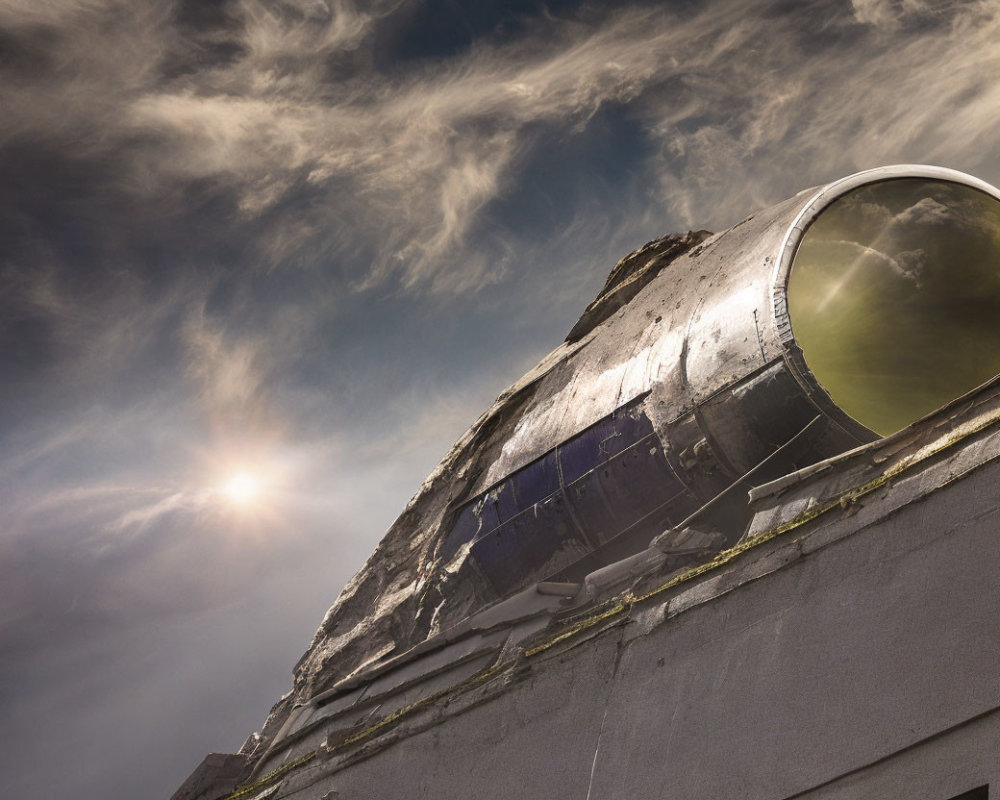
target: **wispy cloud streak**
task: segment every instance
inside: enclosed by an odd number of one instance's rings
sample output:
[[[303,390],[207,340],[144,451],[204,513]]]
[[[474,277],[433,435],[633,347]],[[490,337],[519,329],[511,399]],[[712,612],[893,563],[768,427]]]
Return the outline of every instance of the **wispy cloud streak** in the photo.
[[[0,630],[27,696],[46,691],[35,669],[85,645],[232,608],[271,585],[266,616],[283,631],[331,600],[438,458],[499,391],[560,340],[618,257],[653,236],[690,227],[718,229],[810,185],[883,163],[937,162],[999,182],[1000,9],[991,1],[858,0],[838,2],[552,3],[478,22],[458,4],[424,0],[219,0],[31,0],[0,3]],[[233,471],[256,468],[273,476],[269,512],[253,523],[224,502],[217,488]],[[273,654],[283,680],[298,652]],[[250,610],[241,624],[261,632]],[[139,670],[124,647],[113,652]]]

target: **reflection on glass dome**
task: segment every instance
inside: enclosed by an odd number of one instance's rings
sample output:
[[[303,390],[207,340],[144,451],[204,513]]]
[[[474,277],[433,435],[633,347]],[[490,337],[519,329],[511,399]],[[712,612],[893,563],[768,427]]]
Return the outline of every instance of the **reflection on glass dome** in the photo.
[[[1000,201],[970,186],[937,180],[904,178],[866,185],[847,193],[826,207],[806,230],[793,262],[788,287],[789,309],[794,335],[815,378],[844,411],[882,436],[892,433],[1000,373]]]

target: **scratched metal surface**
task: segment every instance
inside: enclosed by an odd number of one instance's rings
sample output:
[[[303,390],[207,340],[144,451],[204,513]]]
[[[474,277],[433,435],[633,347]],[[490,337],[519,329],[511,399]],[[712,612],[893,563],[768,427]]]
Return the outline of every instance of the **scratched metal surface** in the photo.
[[[588,528],[573,520],[565,489],[544,495],[552,485],[551,471],[516,473],[634,401],[646,417],[659,444],[650,461],[666,501],[677,486],[676,505],[662,514],[663,525],[707,501],[819,413],[831,420],[761,479],[769,479],[845,450],[874,435],[838,424],[837,410],[815,400],[823,396],[801,367],[787,369],[796,347],[789,333],[778,267],[787,253],[789,228],[818,193],[809,189],[703,242],[663,267],[627,304],[573,342],[564,343],[499,397],[431,474],[323,622],[308,652],[297,666],[293,694],[277,707],[261,734],[264,743],[281,728],[293,702],[307,700],[349,675],[360,675],[493,602],[535,570],[537,576],[566,563],[565,547],[615,552],[637,544],[609,534],[601,519],[604,502],[629,504],[629,472],[623,468],[617,483],[586,488],[600,500],[588,513]],[[493,562],[511,559],[507,577],[490,578],[471,553],[504,524],[509,525],[511,544],[531,539],[528,549],[513,545]],[[523,529],[526,498],[532,498],[531,512],[551,514],[552,540],[531,554],[532,536]],[[750,513],[744,502],[732,505],[717,521],[734,540],[741,535]],[[460,515],[502,484],[502,491],[477,514]],[[579,481],[604,462],[577,466]],[[544,508],[545,500],[562,496],[564,508]],[[561,540],[559,530],[574,534]]]
[[[417,780],[426,794],[445,797],[563,797],[573,790],[594,797],[788,797],[859,776],[859,769],[909,751],[996,711],[995,650],[998,617],[996,593],[957,591],[956,587],[989,585],[996,568],[995,528],[997,516],[998,394],[996,384],[909,430],[760,491],[761,501],[792,510],[800,497],[834,498],[905,462],[912,468],[866,500],[858,513],[839,507],[675,589],[639,603],[614,626],[596,627],[592,635],[568,639],[559,649],[498,665],[495,680],[474,691],[417,661],[383,683],[393,693],[369,720],[345,715],[329,721],[328,746],[312,766],[282,780],[275,797],[409,796]],[[339,744],[347,734],[373,726],[406,699],[427,697],[450,679],[454,688],[359,745]],[[992,744],[970,748],[987,756],[972,763],[962,780],[997,762]],[[955,778],[954,761],[939,761],[926,778]],[[553,627],[541,635],[555,638],[566,621],[552,608]],[[877,796],[853,786],[835,797]],[[698,765],[698,769],[677,771],[677,763]],[[513,631],[520,614],[507,622]]]
[[[448,561],[458,555],[476,565],[457,571],[468,580],[483,575],[497,597],[562,570],[630,530],[629,548],[640,549],[665,526],[689,513],[791,438],[819,412],[784,367],[783,346],[773,318],[772,272],[789,226],[811,194],[807,193],[774,207],[697,246],[663,270],[622,309],[592,331],[582,346],[537,380],[530,398],[516,420],[492,433],[496,443],[478,466],[473,498],[457,511],[437,555]],[[859,442],[830,434],[829,427],[821,427],[809,446],[796,452],[801,461],[790,460],[774,467],[777,474]],[[517,483],[545,486],[549,493],[531,504],[519,501]],[[750,517],[717,519],[737,539]],[[615,458],[620,447],[634,447],[628,458]],[[647,436],[643,449],[634,445]]]
[[[710,238],[667,265],[623,307],[575,342],[562,344],[498,398],[427,479],[363,569],[332,608],[297,669],[293,697],[308,699],[351,673],[369,668],[373,653],[397,653],[488,604],[529,576],[492,585],[470,557],[473,544],[501,524],[500,515],[519,509],[517,501],[500,494],[497,503],[482,505],[486,519],[463,508],[520,470],[633,401],[637,401],[659,441],[656,458],[665,499],[677,494],[677,503],[660,515],[658,524],[675,522],[728,485],[737,469],[766,454],[762,448],[746,451],[717,440],[709,426],[716,425],[724,439],[727,419],[752,419],[753,414],[739,411],[752,393],[732,394],[732,387],[780,359],[781,347],[771,313],[770,278],[785,229],[812,193],[804,193],[746,220],[725,233]],[[559,570],[570,557],[585,556],[593,541],[574,552],[572,540],[537,552],[536,574]],[[552,516],[553,528],[570,531],[568,503],[561,508],[538,509]],[[280,707],[264,728],[276,732],[285,713]],[[844,449],[840,441],[819,448],[822,456]],[[733,521],[733,537],[741,535],[745,519]],[[733,396],[719,408],[720,398],[728,390]],[[712,406],[702,416],[695,402]]]

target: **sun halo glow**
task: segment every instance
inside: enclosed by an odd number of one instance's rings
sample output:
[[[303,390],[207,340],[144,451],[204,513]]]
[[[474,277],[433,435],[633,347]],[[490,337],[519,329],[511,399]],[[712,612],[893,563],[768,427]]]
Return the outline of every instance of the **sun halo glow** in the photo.
[[[245,505],[257,498],[260,488],[258,480],[248,472],[240,472],[233,475],[222,487],[224,493],[230,501],[238,505]]]

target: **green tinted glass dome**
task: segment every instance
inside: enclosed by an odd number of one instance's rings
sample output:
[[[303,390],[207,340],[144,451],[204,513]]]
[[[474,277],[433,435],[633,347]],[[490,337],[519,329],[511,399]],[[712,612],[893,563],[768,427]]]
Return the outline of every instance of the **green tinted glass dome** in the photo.
[[[824,207],[809,223],[794,254],[787,287],[788,309],[795,339],[813,376],[841,409],[872,431],[887,436],[1000,373],[1000,201],[986,192],[958,182],[924,178],[894,178],[853,188]]]

